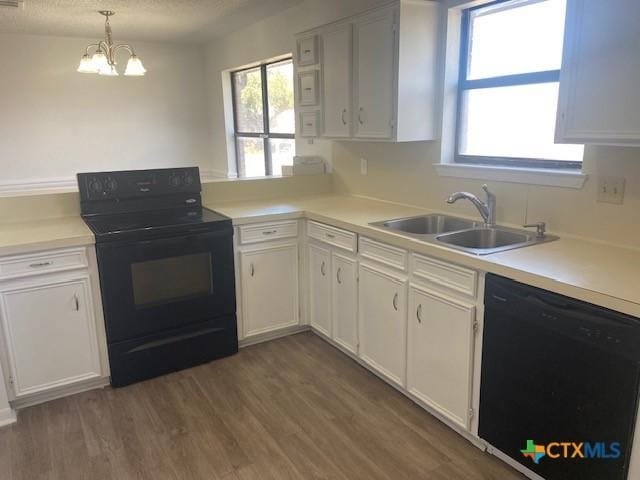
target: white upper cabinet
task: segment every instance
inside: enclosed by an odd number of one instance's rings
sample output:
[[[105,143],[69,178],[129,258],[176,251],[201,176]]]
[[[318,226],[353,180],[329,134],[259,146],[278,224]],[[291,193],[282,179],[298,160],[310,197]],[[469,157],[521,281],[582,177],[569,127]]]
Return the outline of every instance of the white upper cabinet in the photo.
[[[556,137],[557,142],[574,143],[624,145],[640,145],[640,96],[638,89],[640,74],[640,2],[636,0],[619,0],[612,2],[597,0],[568,0],[563,61],[560,82],[560,90]]]
[[[319,67],[323,80],[321,110],[325,128],[318,129],[324,137],[331,138],[389,141],[411,141],[432,140],[437,137],[437,114],[436,110],[438,6],[434,1],[398,0],[392,4],[298,35],[298,42],[315,34],[319,35],[322,53]]]
[[[395,55],[395,9],[387,9],[361,18],[354,24],[355,34],[355,81],[354,86],[356,127],[354,135],[358,138],[368,138],[393,139],[394,120],[394,91],[395,77],[394,73]]]
[[[324,75],[323,89],[324,109],[324,134],[329,137],[340,138],[347,138],[351,136],[351,120],[352,116],[351,95],[352,43],[352,25],[347,23],[325,30],[322,36],[323,43]]]

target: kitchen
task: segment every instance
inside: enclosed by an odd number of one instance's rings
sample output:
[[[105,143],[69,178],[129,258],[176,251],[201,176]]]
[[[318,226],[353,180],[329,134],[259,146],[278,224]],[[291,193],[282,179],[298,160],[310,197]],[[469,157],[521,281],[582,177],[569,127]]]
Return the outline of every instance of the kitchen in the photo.
[[[560,0],[467,1],[295,0],[195,2],[43,1],[0,2],[1,105],[5,120],[0,127],[0,444],[1,478],[432,478],[631,479],[640,476],[640,441],[634,438],[640,382],[640,260],[637,215],[640,199],[640,99],[636,91],[639,70],[640,8],[634,1]]]

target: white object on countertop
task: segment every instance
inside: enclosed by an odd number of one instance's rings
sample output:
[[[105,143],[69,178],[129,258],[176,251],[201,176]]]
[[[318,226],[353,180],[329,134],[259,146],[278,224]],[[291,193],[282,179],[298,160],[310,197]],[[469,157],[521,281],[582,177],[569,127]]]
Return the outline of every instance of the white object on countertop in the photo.
[[[282,166],[282,176],[305,175],[317,175],[324,174],[326,171],[324,159],[316,156],[294,156],[294,164],[291,166]]]

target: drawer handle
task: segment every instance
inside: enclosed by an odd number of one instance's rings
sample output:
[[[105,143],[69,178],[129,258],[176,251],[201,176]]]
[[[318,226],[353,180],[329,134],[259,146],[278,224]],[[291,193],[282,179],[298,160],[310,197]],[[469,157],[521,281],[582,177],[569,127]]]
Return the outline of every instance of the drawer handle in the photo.
[[[313,123],[306,123],[305,126],[312,127],[313,127]]]
[[[271,235],[277,233],[277,230],[272,230],[268,231],[262,231],[263,235]]]
[[[398,300],[399,294],[397,293],[396,292],[393,298],[393,306],[396,312],[397,310],[398,312]]]
[[[417,308],[416,315],[418,322],[418,323],[422,323],[422,306],[420,303]]]
[[[307,50],[304,50],[305,55],[306,54],[311,53],[311,50],[309,49],[305,49]]]
[[[304,90],[307,91],[312,91],[312,88],[310,87],[305,87]]]
[[[77,295],[78,294],[74,294],[74,297],[75,311],[79,311],[80,308],[79,299]]]
[[[39,262],[30,264],[29,267],[34,268],[39,268],[48,266],[52,265],[52,262],[50,261],[46,261],[42,262]]]
[[[253,277],[255,273],[255,270],[254,265],[252,262],[250,265],[250,276]]]
[[[324,277],[326,273],[326,265],[324,261],[323,261],[321,265],[321,273]]]
[[[343,125],[347,125],[347,120],[346,122],[345,116],[347,112],[347,109],[343,109],[341,116],[341,118]]]
[[[326,233],[326,237],[332,239],[336,238],[335,237],[335,235],[334,234]]]
[[[338,284],[342,284],[341,273],[341,268],[338,268],[336,275],[336,277]]]

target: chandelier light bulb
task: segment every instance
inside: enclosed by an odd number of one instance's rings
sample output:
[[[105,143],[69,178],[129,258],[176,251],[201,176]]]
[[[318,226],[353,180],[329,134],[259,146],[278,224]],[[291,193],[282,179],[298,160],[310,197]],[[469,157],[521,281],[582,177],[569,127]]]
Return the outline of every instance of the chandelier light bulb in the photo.
[[[129,58],[125,72],[125,76],[145,76],[146,70],[143,65],[140,59],[135,55],[133,55]]]
[[[82,56],[82,57],[79,65],[77,71],[81,73],[98,73],[98,71],[94,64],[91,57],[87,54]]]
[[[110,67],[106,55],[100,50],[93,54],[91,61],[97,73],[102,73],[103,71],[107,71]]]
[[[106,65],[108,66],[104,69],[99,70],[99,75],[104,76],[119,76],[119,74],[116,69],[114,65]]]

